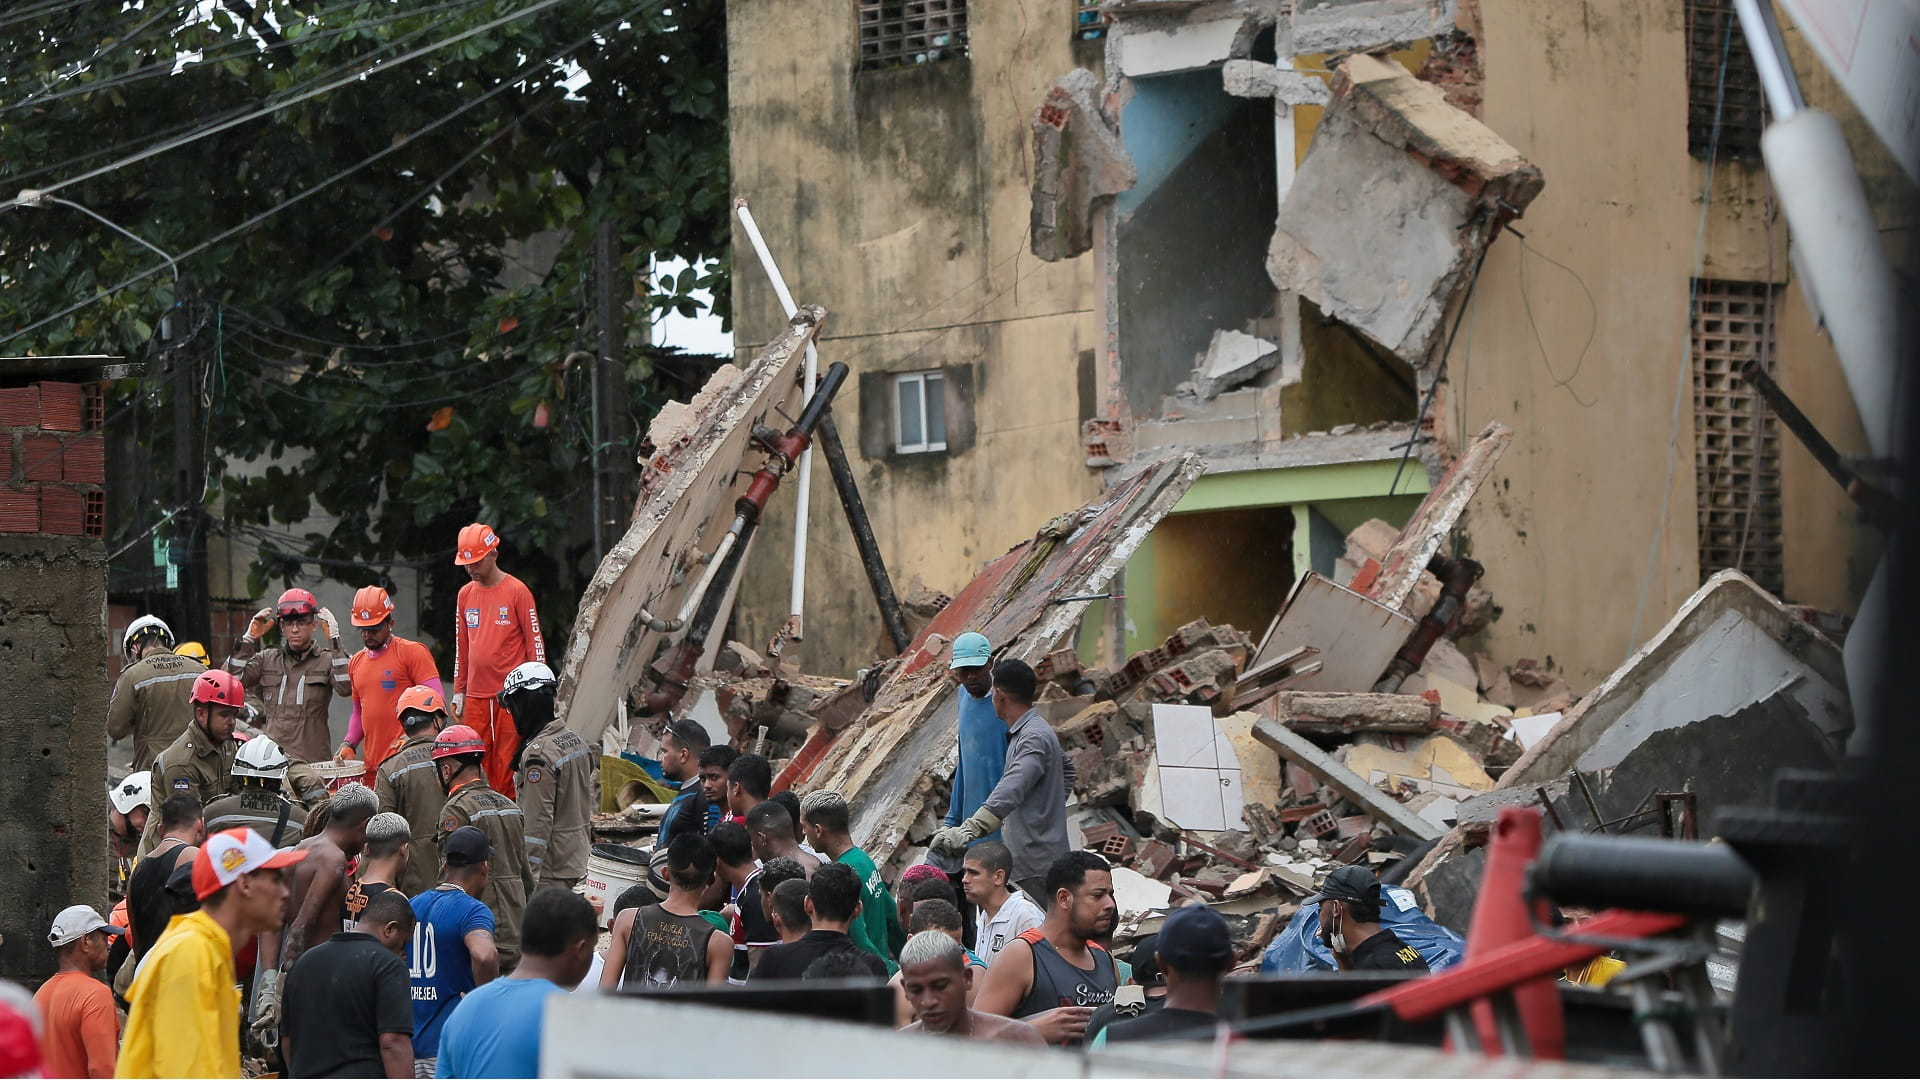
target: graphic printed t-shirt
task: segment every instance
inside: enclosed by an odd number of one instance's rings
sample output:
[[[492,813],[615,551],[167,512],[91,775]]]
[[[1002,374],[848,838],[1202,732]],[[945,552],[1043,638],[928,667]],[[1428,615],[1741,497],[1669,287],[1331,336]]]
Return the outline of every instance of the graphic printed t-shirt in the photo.
[[[523,662],[546,660],[533,594],[520,580],[508,573],[498,585],[488,588],[472,580],[460,589],[457,612],[454,693],[483,698],[497,697],[507,674]]]
[[[342,931],[350,931],[355,929],[358,921],[371,900],[382,893],[394,890],[395,886],[386,883],[372,882],[365,882],[355,879],[350,881],[341,905]]]
[[[492,934],[495,920],[486,905],[457,888],[436,888],[414,897],[410,902],[417,920],[409,957],[415,1058],[436,1058],[443,1025],[461,999],[476,987],[465,936],[478,929]]]
[[[362,729],[361,755],[370,774],[405,738],[396,713],[399,696],[412,686],[438,682],[439,674],[430,651],[421,643],[395,636],[378,655],[363,647],[349,659],[349,676],[352,686],[352,698]]]

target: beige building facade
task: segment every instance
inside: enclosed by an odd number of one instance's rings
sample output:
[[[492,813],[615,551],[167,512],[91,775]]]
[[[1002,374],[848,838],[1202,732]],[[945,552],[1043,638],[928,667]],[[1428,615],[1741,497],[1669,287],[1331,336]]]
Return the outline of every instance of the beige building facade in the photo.
[[[1763,351],[1783,388],[1844,455],[1865,454],[1864,436],[1836,360],[1793,280],[1789,236],[1754,152],[1758,99],[1722,0],[1607,0],[1583,5],[1385,0],[1294,6],[1253,0],[1041,5],[730,0],[730,124],[735,196],[748,198],[799,299],[829,309],[820,359],[847,361],[855,373],[835,410],[893,577],[953,593],[987,560],[1143,463],[1181,448],[1203,451],[1211,469],[1126,568],[1121,601],[1091,607],[1080,640],[1088,656],[1108,659],[1202,615],[1260,634],[1301,572],[1339,573],[1347,532],[1372,516],[1400,525],[1465,441],[1493,420],[1515,429],[1513,443],[1462,522],[1457,550],[1482,562],[1501,613],[1478,643],[1499,661],[1549,661],[1582,690],[1611,670],[1713,570],[1737,564],[1789,602],[1851,613],[1878,558],[1878,537],[1799,443],[1758,410],[1738,364]],[[1320,129],[1330,74],[1352,53],[1376,53],[1440,90],[1463,126],[1496,135],[1545,181],[1508,228],[1491,228],[1476,279],[1455,273],[1432,297],[1440,330],[1410,348],[1360,318],[1335,318],[1269,273],[1277,220],[1303,212],[1391,269],[1400,255],[1378,237],[1397,197],[1371,172],[1310,201],[1342,145]],[[879,621],[824,475],[812,509],[806,640],[791,648],[810,670],[852,669],[879,656]],[[1904,241],[1912,187],[1792,27],[1786,32],[1811,103],[1839,116],[1890,242]],[[786,613],[792,502],[782,492],[742,587],[738,631],[764,645]],[[739,352],[747,354],[785,323],[744,242],[736,244],[734,309]],[[1077,99],[1048,91],[1074,68],[1086,69]],[[1084,209],[1084,247],[1054,214]]]

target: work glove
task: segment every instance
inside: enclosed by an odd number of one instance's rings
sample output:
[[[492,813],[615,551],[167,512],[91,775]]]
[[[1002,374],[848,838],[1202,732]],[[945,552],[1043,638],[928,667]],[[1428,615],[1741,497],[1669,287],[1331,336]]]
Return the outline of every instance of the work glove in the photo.
[[[277,1049],[279,1042],[280,1007],[278,992],[281,973],[277,970],[260,971],[257,981],[254,1018],[250,1027],[263,1046],[270,1050]]]
[[[260,640],[276,623],[277,619],[274,609],[270,608],[263,608],[252,617],[245,636],[255,641]]]
[[[963,854],[972,842],[992,832],[999,827],[1001,820],[999,816],[982,807],[960,825],[941,829],[934,835],[930,847],[936,852],[952,855]]]
[[[464,694],[454,694],[450,700],[450,711],[451,719],[455,722],[462,722],[464,710]]]
[[[326,632],[330,646],[334,651],[338,651],[340,647],[340,637],[337,619],[329,609],[323,606],[317,613],[317,617],[322,624]]]
[[[342,743],[334,756],[335,762],[343,762],[357,760],[358,756],[356,748],[350,743]]]

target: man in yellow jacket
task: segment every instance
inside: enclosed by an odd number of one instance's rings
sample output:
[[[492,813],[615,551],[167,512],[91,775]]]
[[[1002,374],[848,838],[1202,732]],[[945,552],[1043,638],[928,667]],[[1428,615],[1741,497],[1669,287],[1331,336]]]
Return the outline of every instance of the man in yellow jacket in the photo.
[[[241,1077],[239,1020],[240,1006],[233,956],[254,934],[278,929],[283,923],[289,892],[280,871],[305,857],[305,851],[277,850],[249,828],[234,828],[209,837],[194,859],[191,881],[201,909],[175,918],[145,958],[127,994],[130,1008],[116,1073],[118,1077]]]

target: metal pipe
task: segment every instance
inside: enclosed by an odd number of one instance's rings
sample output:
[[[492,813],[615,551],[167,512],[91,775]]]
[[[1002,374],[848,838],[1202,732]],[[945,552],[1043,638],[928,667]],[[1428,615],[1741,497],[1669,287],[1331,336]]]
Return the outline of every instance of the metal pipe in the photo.
[[[1841,486],[1852,501],[1864,507],[1890,509],[1891,499],[1885,491],[1870,483],[1848,465],[1836,449],[1812,423],[1756,359],[1748,359],[1741,367],[1740,374],[1762,397],[1778,419],[1799,441],[1820,466]]]
[[[1785,44],[1770,0],[1734,0],[1734,5],[1748,49],[1752,54],[1764,94],[1777,122],[1787,120],[1807,106],[1787,55]]]
[[[810,473],[811,449],[801,454],[798,464],[792,583],[790,593],[790,611],[791,639],[803,639],[803,622],[808,514],[810,503]],[[797,312],[797,305],[755,222],[746,199],[737,198],[735,208],[744,232],[762,264],[785,315],[790,318]],[[816,348],[811,340],[806,344],[803,385],[803,391],[810,402],[816,391],[818,360]]]
[[[1561,903],[1588,907],[1670,912],[1697,917],[1746,917],[1754,886],[1754,872],[1732,847],[1722,844],[1562,832],[1549,839],[1529,872],[1529,891]]]
[[[720,567],[740,536],[745,521],[737,515],[731,527],[707,559],[708,567],[694,588],[686,597],[675,622],[683,625],[693,614],[717,575]]]
[[[830,474],[849,524],[860,558],[887,632],[897,654],[905,652],[912,640],[894,590],[843,445],[832,416],[822,416],[815,436],[826,459]]]

